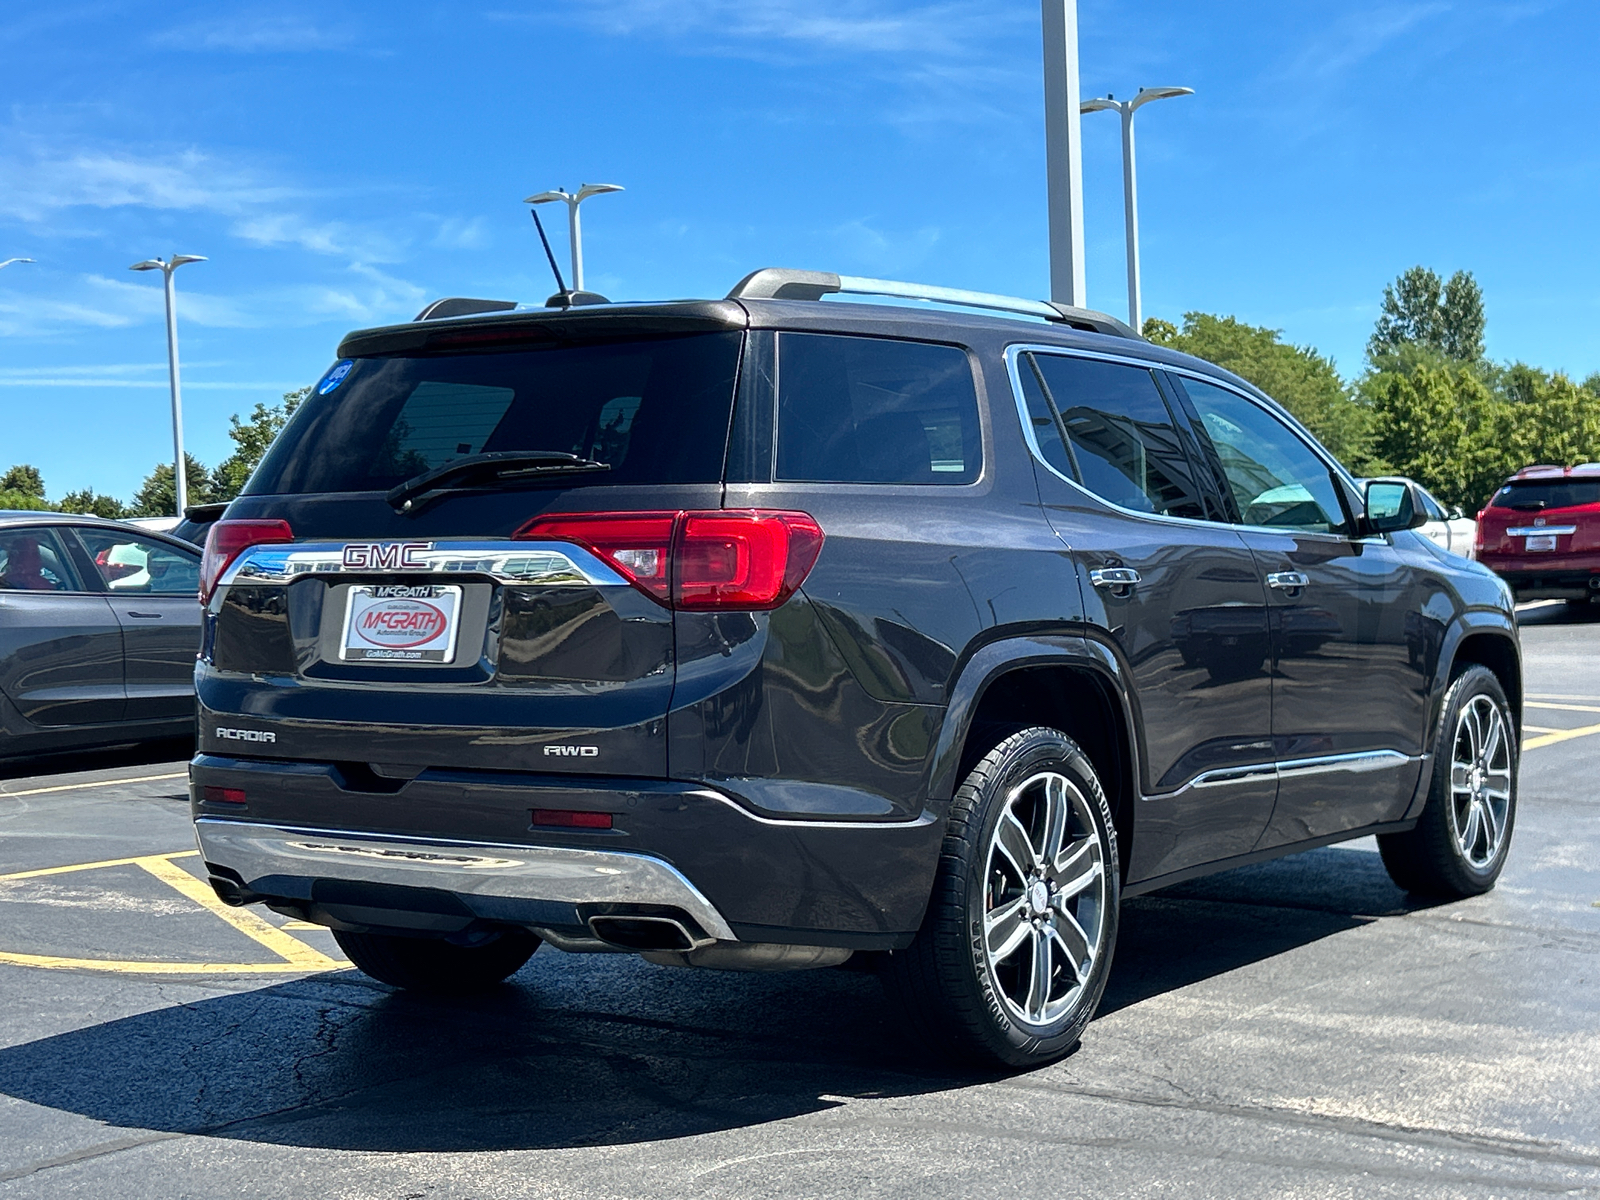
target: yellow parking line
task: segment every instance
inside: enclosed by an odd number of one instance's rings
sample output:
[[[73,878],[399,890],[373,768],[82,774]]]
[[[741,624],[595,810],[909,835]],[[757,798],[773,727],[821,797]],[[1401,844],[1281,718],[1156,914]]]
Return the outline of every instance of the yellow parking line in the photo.
[[[1600,733],[1600,724],[1542,734],[1533,738],[1524,740],[1521,747],[1524,752],[1576,738]]]
[[[1590,705],[1566,703],[1559,703],[1540,701],[1526,701],[1524,707],[1564,711],[1571,711],[1600,713],[1600,705]]]
[[[1548,693],[1526,693],[1525,698],[1526,700],[1592,702],[1600,705],[1600,697],[1585,695],[1559,694]]]
[[[1544,733],[1561,732],[1562,730],[1557,727],[1546,727],[1533,725],[1524,723],[1522,727],[1524,731],[1531,731],[1537,733]]]
[[[139,866],[192,901],[200,905],[291,964],[310,970],[322,970],[337,967],[340,963],[288,934],[246,909],[232,908],[222,903],[209,886],[164,857],[152,856],[136,860]]]
[[[21,797],[110,786],[121,784],[133,784],[187,778],[187,772],[180,772],[141,777],[123,778],[97,781],[68,785],[62,785],[11,792],[0,790],[0,798]]]
[[[135,856],[131,857],[54,867],[28,870],[0,876],[0,881],[24,879],[85,871],[100,868],[138,864],[150,856]],[[199,850],[192,850],[160,855],[162,859],[173,859],[198,856]]]
[[[343,968],[349,964],[324,954],[247,910],[230,908],[218,899],[208,884],[176,865],[173,860],[198,856],[199,851],[181,851],[164,854],[138,856],[22,871],[0,876],[0,881],[23,880],[119,866],[135,865],[274,953],[283,961],[267,963],[211,963],[93,959],[0,951],[0,964],[52,969],[75,969],[119,973],[167,975],[301,973]]]

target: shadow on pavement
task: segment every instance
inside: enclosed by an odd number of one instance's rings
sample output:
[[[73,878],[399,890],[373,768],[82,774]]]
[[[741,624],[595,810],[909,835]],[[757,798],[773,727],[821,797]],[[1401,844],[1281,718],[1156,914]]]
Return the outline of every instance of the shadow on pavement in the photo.
[[[1519,605],[1516,615],[1519,626],[1543,625],[1547,626],[1600,624],[1600,604],[1569,605],[1560,601]]]
[[[620,1145],[755,1125],[830,1108],[841,1095],[914,1095],[973,1085],[979,1077],[942,1072],[904,1038],[875,977],[842,969],[770,975],[704,972],[650,966],[626,956],[568,956],[544,947],[510,985],[469,1000],[441,1000],[391,992],[350,971],[169,1007],[99,1024],[0,1051],[0,1093],[119,1126],[301,1146],[384,1151],[456,1151]],[[1372,854],[1323,849],[1128,901],[1105,1013],[1411,908]]]

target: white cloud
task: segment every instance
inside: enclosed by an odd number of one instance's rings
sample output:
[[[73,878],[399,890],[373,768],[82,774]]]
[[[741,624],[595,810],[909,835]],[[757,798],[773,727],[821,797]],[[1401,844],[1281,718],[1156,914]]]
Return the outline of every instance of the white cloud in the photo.
[[[492,242],[485,217],[479,216],[470,219],[460,218],[447,218],[440,221],[438,230],[431,243],[435,247],[443,249],[459,249],[472,250],[485,248]]]
[[[289,14],[254,14],[233,16],[179,26],[154,35],[151,39],[152,44],[166,49],[251,53],[258,52],[299,52],[337,49],[350,45],[354,36],[350,30],[316,25],[306,18]]]

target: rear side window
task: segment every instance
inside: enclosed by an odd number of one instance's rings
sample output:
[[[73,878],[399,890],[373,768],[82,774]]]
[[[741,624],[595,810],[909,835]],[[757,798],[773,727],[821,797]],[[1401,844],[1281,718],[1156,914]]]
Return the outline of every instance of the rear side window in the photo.
[[[41,591],[79,591],[83,589],[64,546],[54,530],[40,528],[0,530],[0,590]]]
[[[612,484],[708,483],[721,481],[742,334],[711,334],[451,355],[394,356],[359,359],[344,380],[326,394],[310,396],[281,434],[244,490],[248,494],[383,491],[459,457],[497,451],[559,451],[610,463],[611,471],[578,477],[581,482]]]
[[[1547,508],[1561,508],[1600,503],[1600,480],[1541,480],[1507,484],[1491,500],[1492,506],[1535,512]]]
[[[1151,372],[1144,367],[1050,354],[1028,354],[1018,363],[1035,440],[1046,462],[1102,498],[1127,509],[1193,519],[1207,516],[1183,435]]]
[[[967,484],[978,479],[981,468],[981,441],[973,373],[966,352],[955,347],[885,339],[783,332],[777,338],[777,479],[787,481],[886,484]]]
[[[75,531],[93,561],[105,587],[114,593],[143,594],[197,595],[199,582],[199,556],[159,541],[128,536],[122,532],[80,528]]]

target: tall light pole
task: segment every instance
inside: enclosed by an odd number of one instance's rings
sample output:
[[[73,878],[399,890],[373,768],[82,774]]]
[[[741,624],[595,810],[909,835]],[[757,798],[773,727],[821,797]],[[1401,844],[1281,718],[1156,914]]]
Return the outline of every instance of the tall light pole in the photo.
[[[189,263],[207,261],[204,256],[180,255],[174,254],[170,260],[150,259],[132,265],[129,269],[136,271],[162,270],[164,277],[170,389],[173,422],[175,487],[177,516],[182,517],[187,506],[186,465],[182,433],[181,399],[173,274],[177,268]]]
[[[14,257],[0,262],[0,270],[14,263],[32,263],[36,261],[32,259],[24,257]]]
[[[1047,169],[1047,201],[1051,300],[1080,308],[1086,305],[1081,139],[1079,99],[1080,91],[1076,0],[1041,0],[1043,43]]]
[[[525,199],[524,203],[535,205],[557,201],[565,201],[569,212],[569,236],[571,260],[572,290],[579,293],[584,290],[579,207],[583,201],[594,195],[625,190],[620,185],[608,184],[582,184],[576,194],[569,194],[560,189],[538,193]]]
[[[1123,176],[1125,207],[1125,233],[1128,285],[1129,323],[1136,333],[1141,330],[1141,302],[1134,131],[1132,118],[1139,107],[1153,100],[1193,94],[1193,89],[1182,87],[1142,88],[1132,100],[1117,102],[1112,95],[1082,102],[1081,112],[1112,110],[1120,112],[1122,122]]]

